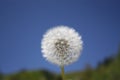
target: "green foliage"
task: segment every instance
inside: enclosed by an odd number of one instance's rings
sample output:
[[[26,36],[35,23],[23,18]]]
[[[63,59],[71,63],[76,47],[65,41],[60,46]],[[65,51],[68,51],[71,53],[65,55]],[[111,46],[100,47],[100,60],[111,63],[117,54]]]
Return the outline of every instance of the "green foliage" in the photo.
[[[92,69],[90,65],[86,65],[86,66],[85,70],[84,70],[80,72],[74,72],[67,74],[66,75],[67,80],[120,80],[120,50],[117,55],[113,57],[106,58],[103,62],[100,63],[96,69]],[[60,75],[57,75],[46,70],[36,71],[30,71],[22,70],[21,72],[9,75],[5,75],[4,80],[62,80]],[[4,75],[0,74],[0,80],[3,80],[3,76]]]
[[[3,80],[3,75],[4,74],[0,73],[0,80]]]

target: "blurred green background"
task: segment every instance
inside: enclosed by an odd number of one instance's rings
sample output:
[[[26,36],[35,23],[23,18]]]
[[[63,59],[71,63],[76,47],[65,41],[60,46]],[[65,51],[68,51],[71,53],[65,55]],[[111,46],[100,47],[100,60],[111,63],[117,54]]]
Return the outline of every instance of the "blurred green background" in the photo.
[[[94,69],[88,64],[87,64],[85,69],[81,71],[76,71],[68,73],[66,73],[66,79],[69,80],[120,80],[120,48],[119,51],[118,50],[117,55],[112,55],[108,57],[106,57],[103,61],[98,63],[98,66]],[[45,70],[40,70],[32,71],[22,70],[16,73],[8,74],[4,74],[0,73],[0,80],[62,80],[61,77],[61,75],[57,73],[55,73]]]

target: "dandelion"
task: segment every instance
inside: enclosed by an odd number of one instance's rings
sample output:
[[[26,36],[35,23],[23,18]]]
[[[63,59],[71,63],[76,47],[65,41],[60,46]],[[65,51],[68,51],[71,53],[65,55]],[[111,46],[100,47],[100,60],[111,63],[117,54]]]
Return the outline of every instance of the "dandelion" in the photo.
[[[41,44],[42,46],[41,45],[43,56],[44,58],[45,56],[46,60],[47,60],[55,64],[56,64],[61,67],[63,77],[64,79],[64,66],[68,65],[78,60],[79,57],[81,53],[83,42],[80,35],[72,28],[70,28],[67,26],[58,26],[56,27],[55,27],[47,31],[43,37]]]

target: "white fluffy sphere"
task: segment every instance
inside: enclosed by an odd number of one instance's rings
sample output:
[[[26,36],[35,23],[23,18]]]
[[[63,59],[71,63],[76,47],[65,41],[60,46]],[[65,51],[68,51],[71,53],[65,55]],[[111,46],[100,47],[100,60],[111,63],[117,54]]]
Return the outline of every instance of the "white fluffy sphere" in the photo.
[[[64,66],[72,63],[76,61],[79,57],[81,53],[83,42],[81,39],[81,36],[72,28],[70,28],[66,26],[59,26],[55,27],[47,31],[45,35],[44,35],[42,40],[41,45],[43,56],[44,57],[49,61],[60,66]]]

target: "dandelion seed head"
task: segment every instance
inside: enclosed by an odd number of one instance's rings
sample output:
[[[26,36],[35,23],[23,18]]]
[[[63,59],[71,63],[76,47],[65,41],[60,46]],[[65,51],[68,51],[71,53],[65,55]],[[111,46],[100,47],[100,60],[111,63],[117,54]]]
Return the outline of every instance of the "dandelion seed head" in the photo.
[[[66,26],[56,26],[58,27],[53,27],[55,28],[50,29],[43,35],[43,39],[42,40],[41,45],[43,56],[44,57],[49,61],[60,66],[63,66],[68,65],[76,61],[79,57],[81,53],[83,42],[80,35],[72,28],[70,28]]]

